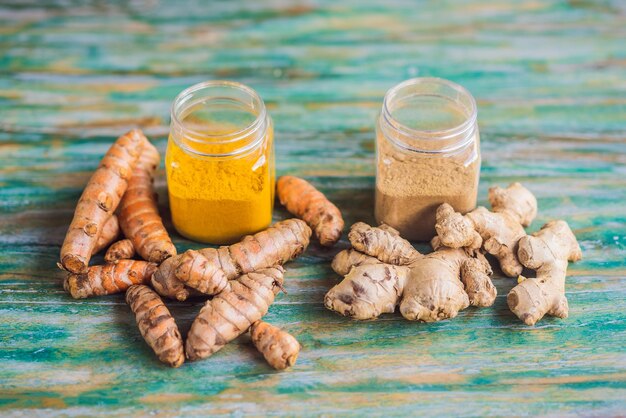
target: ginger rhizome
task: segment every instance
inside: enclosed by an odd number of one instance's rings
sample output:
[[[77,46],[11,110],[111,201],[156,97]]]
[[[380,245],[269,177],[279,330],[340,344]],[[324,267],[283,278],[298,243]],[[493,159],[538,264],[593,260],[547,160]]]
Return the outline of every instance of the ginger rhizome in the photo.
[[[114,264],[99,265],[89,267],[86,273],[75,274],[71,273],[67,276],[64,282],[64,289],[71,294],[72,297],[76,299],[119,293],[126,291],[131,286],[137,284],[144,284],[148,283],[152,274],[156,271],[157,265],[146,261],[128,260],[121,260]]]
[[[184,301],[190,296],[199,293],[213,294],[222,290],[227,287],[227,281],[232,280],[243,274],[249,273],[261,269],[281,265],[301,254],[307,248],[311,234],[311,229],[300,219],[289,219],[277,223],[265,230],[250,236],[246,236],[241,242],[228,246],[224,246],[217,249],[209,248],[193,251],[167,259],[159,267],[152,279],[152,284],[156,291],[163,296]]]
[[[134,168],[142,149],[143,143],[147,140],[139,130],[132,130],[116,140],[101,161],[99,166],[90,179],[79,200],[71,223],[62,246],[60,254],[61,264],[63,268],[73,273],[83,273],[87,271],[89,261],[105,224],[116,209],[122,197],[126,190]]]
[[[120,260],[127,259],[132,259],[135,254],[135,248],[131,240],[127,239],[123,239],[114,243],[110,246],[105,254],[104,258],[107,263],[114,263]]]
[[[567,318],[569,309],[565,291],[565,281],[569,261],[575,262],[582,258],[582,253],[576,238],[566,222],[561,220],[548,222],[538,231],[532,235],[523,237],[519,242],[518,257],[520,261],[525,267],[536,270],[536,278],[525,278],[520,275],[520,283],[511,290],[507,297],[507,302],[512,312],[528,325],[533,325],[546,314],[562,318]]]
[[[133,285],[126,291],[126,301],[136,316],[136,322],[142,336],[146,342],[153,350],[161,362],[165,363],[171,367],[179,367],[184,361],[183,340],[176,323],[169,311],[159,296],[151,289],[147,286],[143,285]]]
[[[496,291],[490,279],[491,269],[485,259],[477,256],[473,250],[445,248],[436,243],[436,251],[423,256],[416,250],[393,229],[387,226],[376,228],[363,223],[357,223],[350,229],[349,238],[354,248],[338,253],[331,267],[340,274],[347,272],[343,280],[329,291],[325,297],[326,308],[356,319],[373,319],[384,313],[392,313],[399,304],[401,313],[406,319],[430,322],[455,317],[459,311],[466,308],[471,304],[477,306],[490,306],[495,301]]]
[[[126,237],[131,240],[134,247],[139,255],[145,260],[158,263],[176,254],[176,249],[164,227],[158,211],[157,198],[153,185],[155,172],[160,160],[159,151],[143,136],[141,152],[128,183],[128,187],[120,203],[119,212],[120,225]]]
[[[109,217],[109,218],[104,224],[96,242],[96,244],[92,252],[92,256],[96,254],[103,250],[116,240],[119,235],[121,230],[119,224],[118,217],[114,214]]]
[[[186,340],[185,347],[187,358],[191,360],[198,360],[208,357],[248,330],[252,324],[259,320],[266,314],[276,295],[282,289],[284,269],[278,266],[247,273],[230,282],[230,290],[224,291],[215,296],[212,300],[207,301],[192,324]]]
[[[299,218],[304,220],[311,228],[322,246],[332,246],[340,239],[342,231],[344,227],[344,222],[340,210],[331,202],[327,199],[323,193],[318,190],[306,180],[293,176],[281,176],[277,182],[277,194],[281,204],[285,206],[288,211]]]
[[[292,335],[277,327],[259,320],[250,327],[251,339],[255,347],[263,354],[269,365],[278,370],[282,370],[294,365],[296,361],[301,347],[298,341]]]
[[[505,189],[498,187],[489,188],[489,200],[492,207],[492,212],[481,206],[465,215],[458,213],[448,204],[443,204],[437,209],[435,230],[443,246],[454,248],[482,249],[497,258],[504,274],[510,277],[516,277],[521,274],[523,267],[517,257],[518,241],[527,234],[523,228],[529,225],[537,214],[537,201],[531,192],[518,183],[513,183]]]

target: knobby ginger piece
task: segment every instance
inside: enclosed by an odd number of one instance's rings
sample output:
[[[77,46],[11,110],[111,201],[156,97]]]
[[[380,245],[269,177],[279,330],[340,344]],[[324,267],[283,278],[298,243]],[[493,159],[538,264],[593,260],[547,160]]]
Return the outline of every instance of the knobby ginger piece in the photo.
[[[142,150],[128,184],[128,188],[120,203],[119,215],[120,225],[126,237],[131,240],[138,254],[145,260],[158,263],[176,254],[176,249],[162,222],[158,209],[157,197],[154,188],[154,174],[160,162],[160,157],[158,151],[144,136],[142,142]]]
[[[324,299],[325,306],[329,309],[345,316],[360,320],[375,319],[383,313],[393,313],[404,290],[409,272],[407,267],[383,263],[376,259],[375,263],[364,264],[353,266],[341,282],[328,291]]]
[[[138,159],[145,136],[138,130],[132,130],[116,140],[104,157],[90,179],[79,200],[71,223],[62,246],[60,254],[61,264],[65,270],[74,273],[83,273],[87,271],[89,261],[105,224],[109,219],[117,207],[128,186],[128,181]]]
[[[507,303],[512,312],[527,325],[533,325],[546,314],[562,318],[567,318],[569,309],[565,291],[565,281],[569,261],[575,262],[582,258],[582,253],[576,238],[566,222],[561,220],[556,220],[546,224],[538,231],[530,236],[523,237],[519,242],[518,256],[521,263],[526,267],[536,270],[537,278],[528,278],[520,277],[521,282],[510,291],[507,297]]]
[[[400,303],[400,312],[405,319],[432,322],[456,317],[458,312],[470,306],[470,299],[463,283],[472,280],[488,281],[491,289],[495,290],[489,277],[491,270],[488,264],[475,264],[474,260],[464,249],[452,249],[443,247],[434,252],[427,254],[409,266],[410,270]],[[495,292],[490,304],[495,300]]]
[[[293,336],[277,327],[262,321],[257,321],[250,327],[251,337],[254,346],[263,354],[269,365],[278,370],[283,370],[294,365],[296,361],[301,347],[299,343]]]
[[[284,205],[288,211],[304,221],[310,226],[321,245],[329,247],[334,245],[340,238],[344,226],[344,222],[340,210],[331,202],[318,190],[306,180],[293,176],[281,176],[277,182],[277,194],[282,205]]]
[[[89,267],[86,273],[78,274],[70,273],[64,281],[64,289],[71,294],[73,298],[78,299],[124,292],[131,286],[137,284],[145,284],[149,282],[151,276],[156,270],[156,264],[144,261],[130,260],[121,260],[115,264],[98,265]]]
[[[169,311],[160,298],[154,291],[147,286],[143,285],[133,285],[126,291],[126,302],[135,314],[138,327],[142,336],[146,342],[153,350],[161,362],[165,363],[171,367],[178,367],[184,363],[184,356],[183,341],[176,323]]]
[[[515,277],[521,274],[523,267],[517,258],[518,241],[527,234],[523,228],[529,225],[537,214],[537,201],[530,191],[518,183],[513,183],[505,189],[498,187],[489,188],[489,200],[492,207],[492,212],[481,206],[465,215],[458,213],[448,204],[442,204],[437,210],[435,230],[444,247],[459,248],[483,249],[497,258],[503,273],[510,277]]]
[[[344,276],[348,274],[352,268],[365,264],[375,264],[382,263],[377,258],[364,254],[352,248],[344,250],[336,254],[331,264],[331,268],[339,275]]]
[[[408,241],[400,237],[396,230],[386,225],[382,227],[372,227],[362,222],[356,222],[351,228],[348,237],[354,249],[378,259],[382,262],[397,265],[407,265],[418,259],[421,255]]]
[[[104,258],[107,263],[114,263],[120,260],[125,259],[131,259],[135,254],[135,249],[133,244],[131,240],[127,239],[123,239],[112,244],[107,251]]]
[[[259,320],[266,314],[276,295],[282,287],[284,269],[279,266],[248,273],[231,282],[231,289],[220,293],[206,303],[193,322],[187,337],[185,348],[187,358],[191,360],[198,360],[208,357],[248,330],[253,323]]]
[[[297,219],[289,219],[277,223],[265,230],[253,235],[244,237],[239,243],[218,248],[207,248],[170,258],[164,261],[152,278],[153,287],[160,295],[183,301],[195,293],[192,289],[203,289],[210,293],[226,287],[225,280],[232,280],[243,274],[274,266],[281,265],[303,253],[308,245],[311,234],[311,230],[304,221]]]
[[[118,217],[113,213],[108,219],[103,226],[92,253],[93,256],[98,253],[107,247],[116,240],[119,235],[121,230],[119,226]]]

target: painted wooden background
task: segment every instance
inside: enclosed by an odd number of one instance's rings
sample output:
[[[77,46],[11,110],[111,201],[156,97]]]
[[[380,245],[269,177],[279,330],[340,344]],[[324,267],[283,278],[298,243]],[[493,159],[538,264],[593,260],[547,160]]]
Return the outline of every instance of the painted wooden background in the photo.
[[[613,416],[626,414],[626,9],[624,1],[544,0],[517,2],[312,1],[296,5],[287,1],[162,2],[158,1],[104,2],[4,0],[0,2],[0,415],[207,415],[212,414],[365,415],[478,415]],[[537,194],[541,211],[531,230],[552,218],[565,218],[575,230],[584,252],[584,261],[571,266],[566,288],[571,310],[567,320],[545,319],[533,328],[525,327],[508,311],[504,297],[513,284],[511,279],[495,278],[499,296],[493,309],[468,309],[454,320],[433,324],[410,323],[393,314],[372,322],[355,323],[323,309],[323,293],[338,280],[328,266],[333,253],[314,246],[288,268],[287,295],[281,295],[266,318],[295,334],[304,347],[296,367],[284,374],[272,371],[244,338],[236,341],[210,359],[171,370],[159,364],[141,338],[122,296],[74,302],[61,290],[61,274],[55,267],[60,244],[83,185],[114,137],[138,125],[164,150],[172,98],[186,86],[208,79],[232,79],[251,85],[264,97],[276,124],[278,171],[308,177],[338,203],[348,221],[373,221],[374,120],[386,88],[413,76],[440,76],[464,85],[477,97],[484,160],[480,196],[483,204],[488,186],[520,180]],[[192,303],[169,304],[185,332],[200,306]],[[179,250],[199,245],[174,237]],[[161,170],[158,185],[164,198],[165,178]],[[276,220],[287,215],[277,209]]]

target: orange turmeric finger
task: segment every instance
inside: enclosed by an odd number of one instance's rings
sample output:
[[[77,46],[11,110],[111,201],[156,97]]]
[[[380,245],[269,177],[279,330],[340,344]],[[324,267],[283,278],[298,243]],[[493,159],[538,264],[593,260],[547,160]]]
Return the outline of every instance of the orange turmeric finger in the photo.
[[[297,340],[290,334],[280,328],[259,320],[253,324],[250,329],[252,341],[254,345],[263,355],[269,364],[274,368],[278,370],[282,370],[294,365],[296,361],[301,347]]]
[[[153,350],[161,362],[165,363],[171,367],[179,367],[184,361],[184,356],[183,341],[176,323],[169,311],[157,294],[147,286],[143,285],[133,285],[126,291],[126,301],[136,316],[136,321],[141,334],[145,341]]]
[[[119,224],[117,216],[113,213],[105,223],[102,228],[102,230],[97,240],[96,245],[92,252],[92,256],[98,253],[111,244],[119,236],[120,230]]]
[[[280,201],[286,208],[289,212],[302,219],[312,228],[321,245],[326,246],[332,246],[340,239],[342,231],[344,227],[344,222],[341,213],[337,207],[324,196],[323,194],[307,181],[293,176],[281,176],[277,183],[277,193]]]
[[[176,254],[176,249],[170,237],[163,224],[159,214],[156,195],[153,184],[155,171],[159,164],[160,157],[156,148],[144,137],[142,151],[128,184],[128,188],[121,201],[119,213],[120,225],[126,237],[131,240],[138,254],[145,260],[158,263]]]
[[[180,255],[166,260],[161,264],[152,279],[153,288],[161,295],[180,300],[184,300],[192,294],[190,287],[209,293],[220,290],[224,279],[232,280],[243,274],[257,270],[283,264],[301,254],[308,247],[311,230],[301,219],[289,219],[277,223],[265,230],[254,235],[248,236],[238,243],[216,249],[208,248],[186,253],[184,258]]]
[[[60,256],[63,268],[73,273],[83,273],[87,271],[88,264],[104,225],[116,209],[127,188],[130,177],[141,151],[142,143],[145,138],[140,130],[132,130],[116,140],[103,158],[99,166],[93,174],[79,200],[71,223],[61,249]]]
[[[127,239],[123,239],[112,244],[107,251],[104,258],[107,263],[114,263],[120,261],[118,260],[131,259],[135,254],[135,249],[131,240]]]
[[[156,269],[156,264],[144,261],[130,260],[120,260],[119,263],[94,266],[89,267],[86,273],[78,274],[69,274],[64,283],[64,289],[71,294],[73,298],[77,299],[111,294],[123,292],[132,285],[147,283]]]
[[[231,282],[231,290],[222,292],[206,303],[194,321],[188,334],[185,347],[187,358],[191,360],[198,360],[208,357],[248,330],[251,325],[266,314],[276,295],[282,287],[284,270],[280,267],[274,267],[246,274]]]

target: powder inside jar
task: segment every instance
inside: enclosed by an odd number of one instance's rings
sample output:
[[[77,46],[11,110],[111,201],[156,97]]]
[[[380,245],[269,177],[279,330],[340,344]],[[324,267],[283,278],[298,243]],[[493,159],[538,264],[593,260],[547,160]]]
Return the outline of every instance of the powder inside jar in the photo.
[[[479,136],[476,126],[458,134],[459,141],[467,145],[455,148],[453,152],[441,152],[442,143],[450,147],[450,142],[444,142],[450,135],[450,131],[462,125],[468,118],[467,111],[447,97],[427,95],[428,96],[413,95],[397,98],[389,118],[409,132],[425,133],[424,137],[418,135],[414,138],[398,130],[381,116],[377,132],[377,167],[375,215],[378,222],[387,224],[395,228],[407,239],[419,241],[429,241],[435,234],[435,217],[438,206],[443,203],[449,203],[458,211],[464,213],[475,209],[480,169]],[[443,139],[438,138],[440,132]]]

